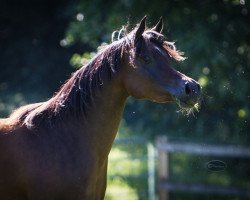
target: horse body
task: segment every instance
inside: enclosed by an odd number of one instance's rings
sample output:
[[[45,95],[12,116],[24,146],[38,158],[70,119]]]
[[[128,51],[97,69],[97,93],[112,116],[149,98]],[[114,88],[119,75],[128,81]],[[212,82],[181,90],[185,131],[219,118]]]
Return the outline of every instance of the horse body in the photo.
[[[0,119],[0,198],[7,200],[58,200],[70,199],[75,200],[81,199],[92,200],[103,199],[105,194],[108,156],[117,132],[127,97],[133,96],[139,99],[147,99],[159,102],[169,102],[177,98],[181,101],[182,105],[193,106],[200,98],[199,86],[194,80],[169,67],[167,56],[173,55],[169,49],[169,55],[161,49],[161,45],[151,42],[151,34],[162,36],[159,32],[159,22],[154,30],[143,33],[145,29],[145,18],[136,30],[126,37],[117,42],[113,43],[97,55],[86,67],[79,70],[66,82],[55,96],[45,102],[24,106],[13,113],[8,119]],[[149,63],[138,49],[144,49],[143,53],[148,54],[153,61]]]
[[[37,130],[29,130],[26,126],[19,124],[6,126],[6,122],[0,122],[0,157],[1,184],[0,193],[1,198],[6,199],[22,199],[63,199],[103,199],[106,187],[107,158],[116,134],[126,99],[126,94],[113,88],[114,84],[117,89],[117,83],[109,83],[103,91],[95,97],[91,111],[88,115],[88,119],[80,118],[70,118],[62,124],[51,127],[41,127]]]

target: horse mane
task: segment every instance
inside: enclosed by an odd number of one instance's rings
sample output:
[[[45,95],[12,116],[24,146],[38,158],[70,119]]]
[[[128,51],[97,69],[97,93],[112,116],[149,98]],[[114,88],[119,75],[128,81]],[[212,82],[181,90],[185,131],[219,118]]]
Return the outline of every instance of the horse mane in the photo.
[[[0,119],[0,125],[5,128],[10,127],[14,127],[18,124],[22,126],[23,125],[30,129],[34,128],[38,128],[40,123],[41,124],[46,127],[51,127],[58,120],[62,121],[65,117],[75,115],[73,116],[79,117],[86,114],[95,96],[97,90],[101,90],[104,84],[114,77],[119,72],[124,52],[128,49],[128,45],[131,46],[129,37],[113,42],[109,45],[103,46],[97,54],[87,65],[83,66],[72,75],[61,87],[57,93],[52,98],[47,101],[43,102],[26,105],[19,108],[12,113],[9,118],[4,119]]]
[[[136,48],[134,45],[134,40],[136,29],[135,29],[127,34],[126,30],[123,30],[125,34],[124,38],[120,38],[120,33],[117,41],[113,41],[113,33],[112,36],[112,43],[102,47],[95,57],[86,65],[82,67],[78,70],[67,80],[53,97],[47,101],[39,103],[27,105],[20,108],[13,112],[7,120],[9,125],[10,124],[18,123],[25,126],[30,129],[39,127],[39,124],[43,124],[47,127],[51,127],[56,121],[64,119],[68,116],[74,116],[79,117],[86,114],[95,96],[95,91],[103,89],[103,85],[118,73],[122,64],[124,52],[129,52],[131,65],[133,66],[134,57],[136,53]],[[170,56],[179,61],[186,59],[182,56],[182,52],[177,51],[174,44],[162,39],[163,35],[162,35],[149,29],[145,32],[149,33],[149,40],[154,42],[166,51]]]
[[[187,58],[185,56],[184,58],[184,53],[178,50],[177,49],[174,42],[167,41],[166,37],[160,33],[157,32],[151,29],[148,29],[146,32],[146,33],[148,37],[148,41],[155,43],[156,45],[160,47],[172,58],[177,61],[183,61]]]
[[[118,41],[106,46],[86,65],[82,67],[78,70],[65,82],[57,93],[50,99],[35,109],[30,112],[25,116],[24,123],[28,128],[31,128],[38,123],[42,121],[47,122],[50,127],[56,120],[60,120],[67,116],[72,116],[79,117],[87,114],[87,111],[91,105],[96,94],[96,90],[101,90],[104,84],[115,76],[119,72],[122,61],[123,54],[126,49],[126,44],[125,40],[121,40],[123,41]]]

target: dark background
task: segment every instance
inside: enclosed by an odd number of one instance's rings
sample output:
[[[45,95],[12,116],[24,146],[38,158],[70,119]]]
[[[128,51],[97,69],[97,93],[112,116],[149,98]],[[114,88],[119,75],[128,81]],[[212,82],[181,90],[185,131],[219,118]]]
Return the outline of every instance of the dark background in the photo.
[[[124,25],[129,24],[132,29],[146,13],[148,17],[148,26],[153,26],[162,15],[165,23],[164,33],[170,41],[176,41],[177,48],[185,52],[188,59],[182,63],[173,63],[177,69],[185,73],[199,81],[203,87],[204,99],[200,111],[188,116],[176,111],[180,108],[174,104],[157,104],[145,101],[138,101],[130,98],[127,104],[120,130],[126,130],[125,134],[142,135],[154,142],[156,135],[167,135],[171,140],[201,142],[215,144],[232,144],[240,146],[250,146],[249,108],[250,96],[249,84],[250,42],[250,9],[249,2],[236,0],[172,1],[123,0],[113,1],[92,0],[78,1],[10,1],[0,1],[0,117],[6,117],[14,109],[24,104],[47,100],[71,74],[83,59],[88,59],[102,42],[109,43],[113,31],[118,30]],[[230,179],[232,183],[239,177],[245,178],[244,184],[249,186],[250,168],[247,160],[233,160],[236,164],[228,176],[236,177]]]

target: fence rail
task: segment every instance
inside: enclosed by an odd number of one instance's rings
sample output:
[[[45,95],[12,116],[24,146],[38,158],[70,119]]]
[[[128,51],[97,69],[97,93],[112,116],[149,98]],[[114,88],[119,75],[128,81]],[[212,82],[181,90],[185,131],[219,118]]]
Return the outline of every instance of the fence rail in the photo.
[[[249,188],[245,188],[233,186],[224,186],[199,184],[192,184],[178,183],[163,181],[159,186],[161,190],[174,191],[189,192],[198,193],[215,194],[226,195],[245,196],[250,197],[250,190]]]
[[[169,196],[168,191],[175,191],[207,193],[226,195],[230,195],[245,196],[250,197],[250,188],[245,188],[233,186],[206,185],[198,183],[192,184],[179,183],[169,182],[169,153],[177,152],[181,152],[190,154],[203,155],[208,155],[225,157],[246,158],[250,158],[250,148],[246,147],[239,147],[230,145],[226,146],[214,145],[203,144],[185,143],[177,143],[169,142],[166,136],[157,137],[156,146],[158,153],[158,161],[159,159],[158,168],[158,177],[159,183],[158,181],[159,200],[168,200]]]
[[[190,143],[186,144],[180,143],[160,143],[158,144],[157,145],[157,149],[161,151],[174,152],[183,152],[192,154],[205,155],[209,155],[227,157],[235,157],[246,158],[246,157],[250,158],[250,148],[244,147],[238,147],[230,145],[226,146],[211,145],[203,144],[198,144]]]

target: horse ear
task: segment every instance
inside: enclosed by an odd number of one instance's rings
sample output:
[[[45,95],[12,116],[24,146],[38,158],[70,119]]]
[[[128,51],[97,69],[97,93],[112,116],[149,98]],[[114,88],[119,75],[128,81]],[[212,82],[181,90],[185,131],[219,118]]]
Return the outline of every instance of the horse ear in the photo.
[[[163,19],[161,16],[159,22],[155,25],[156,26],[152,28],[152,30],[157,32],[160,33],[163,31]]]
[[[141,20],[139,25],[136,31],[135,35],[135,39],[134,42],[135,40],[135,44],[142,35],[146,28],[146,17],[148,16],[143,16],[145,17]]]

